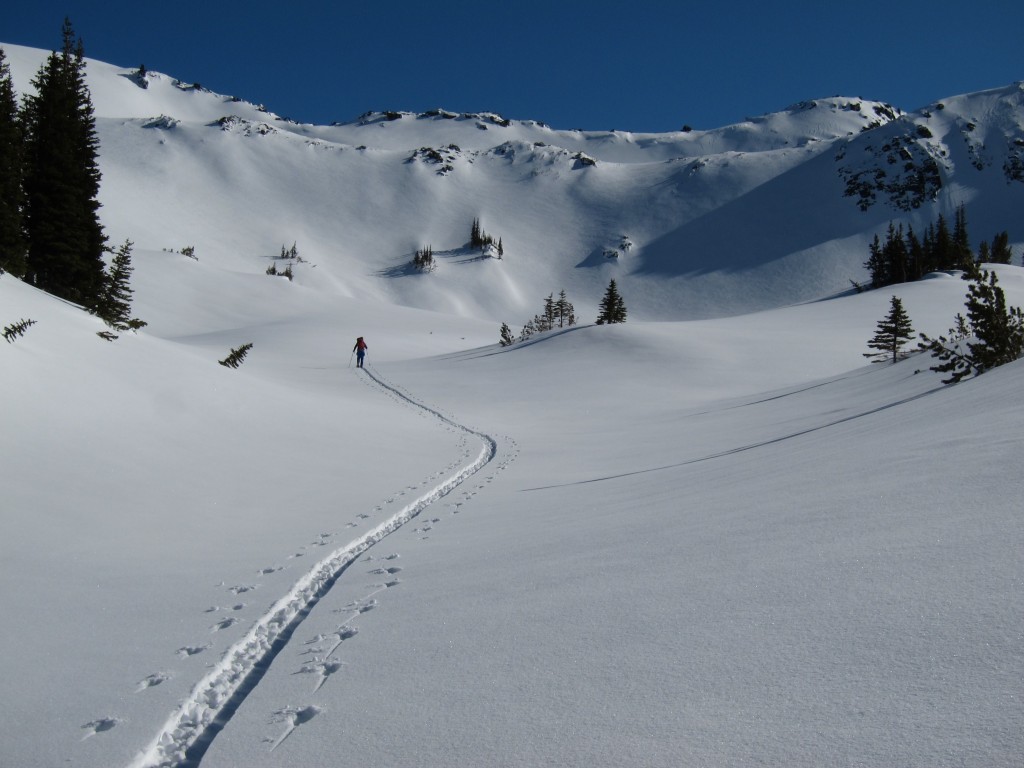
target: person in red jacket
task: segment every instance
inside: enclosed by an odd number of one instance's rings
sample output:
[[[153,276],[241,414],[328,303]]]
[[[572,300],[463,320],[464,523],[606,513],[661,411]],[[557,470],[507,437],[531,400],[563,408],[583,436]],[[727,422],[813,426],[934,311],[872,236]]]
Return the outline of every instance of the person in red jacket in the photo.
[[[358,368],[362,368],[363,366],[364,359],[368,346],[361,335],[357,340],[353,350],[356,354]]]

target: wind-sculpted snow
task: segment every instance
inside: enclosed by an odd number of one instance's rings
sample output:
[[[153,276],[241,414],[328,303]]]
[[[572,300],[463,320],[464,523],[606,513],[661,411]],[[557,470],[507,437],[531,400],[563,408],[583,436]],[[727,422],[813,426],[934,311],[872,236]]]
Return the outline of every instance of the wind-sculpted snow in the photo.
[[[274,658],[288,643],[297,627],[356,559],[375,544],[413,519],[433,503],[447,495],[494,459],[497,452],[497,442],[488,435],[469,428],[419,402],[368,368],[363,373],[379,387],[406,403],[422,410],[440,422],[480,439],[481,448],[477,458],[420,496],[372,530],[334,551],[306,572],[250,629],[240,640],[230,647],[167,721],[156,738],[131,764],[131,768],[173,768],[198,765],[211,742],[224,727],[249,693],[258,683]],[[276,714],[291,724],[284,735],[274,744],[274,749],[289,736],[295,728],[313,718],[320,711],[315,706],[301,709],[286,709]],[[89,723],[91,730],[88,735],[115,727],[116,722]],[[154,675],[141,682],[140,689],[161,684],[166,676]],[[229,626],[237,621],[231,618],[214,625],[214,630]],[[325,667],[319,670],[324,680],[338,668]],[[358,631],[353,629],[347,636],[352,636]]]

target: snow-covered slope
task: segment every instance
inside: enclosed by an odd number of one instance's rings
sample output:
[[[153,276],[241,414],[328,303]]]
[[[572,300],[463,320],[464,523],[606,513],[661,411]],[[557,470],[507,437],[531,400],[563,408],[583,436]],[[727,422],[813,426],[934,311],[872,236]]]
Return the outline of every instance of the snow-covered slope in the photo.
[[[297,282],[392,303],[522,325],[550,292],[565,288],[583,316],[591,316],[610,277],[617,278],[633,318],[674,319],[719,316],[814,299],[840,292],[863,279],[868,241],[895,217],[921,227],[964,203],[977,240],[1006,228],[1024,200],[1020,153],[1024,136],[1021,86],[955,98],[908,115],[889,105],[851,98],[818,99],[722,129],[656,135],[558,130],[530,121],[508,121],[494,114],[370,113],[351,123],[331,126],[297,125],[254,106],[149,72],[147,76],[91,60],[88,71],[101,141],[105,225],[113,242],[131,238],[140,248],[157,251],[193,245],[201,258],[240,272],[262,274],[282,245],[296,244],[311,266],[298,267]],[[17,87],[24,92],[44,55],[41,51],[7,46]],[[484,258],[465,248],[473,218],[504,245],[505,259]],[[439,266],[427,276],[409,268],[414,251],[431,244]]]
[[[1024,420],[1021,361],[948,388],[919,356],[893,366],[864,366],[866,343],[896,292],[919,332],[944,333],[963,306],[965,283],[954,275],[819,301],[860,277],[868,236],[896,215],[918,224],[964,201],[975,238],[1009,228],[1018,255],[1021,183],[1013,173],[1021,122],[1020,87],[948,99],[912,114],[856,99],[822,99],[716,131],[649,136],[563,131],[493,116],[369,115],[347,126],[302,126],[154,73],[141,86],[131,70],[88,62],[101,142],[103,220],[112,241],[135,240],[134,313],[150,325],[107,343],[98,320],[7,275],[0,276],[0,325],[35,319],[22,337],[0,347],[0,497],[0,763],[20,766],[551,765],[582,766],[1017,766],[1024,751],[1024,590],[1022,482],[1014,464]],[[496,321],[522,322],[563,285],[586,321],[610,276],[618,278],[631,314],[626,326],[582,326],[499,349]],[[918,208],[899,209],[899,183],[860,194],[866,179],[903,179],[902,148],[916,161],[933,158],[944,185]],[[474,216],[506,246],[502,261],[462,248]],[[22,92],[44,53],[4,45]],[[294,282],[264,274],[281,247],[298,243]],[[1024,305],[1024,267],[997,267],[1010,304]],[[430,275],[404,269],[414,249],[431,243],[442,264]],[[370,342],[367,371],[348,367],[355,336]],[[216,363],[243,342],[255,346],[237,371]]]

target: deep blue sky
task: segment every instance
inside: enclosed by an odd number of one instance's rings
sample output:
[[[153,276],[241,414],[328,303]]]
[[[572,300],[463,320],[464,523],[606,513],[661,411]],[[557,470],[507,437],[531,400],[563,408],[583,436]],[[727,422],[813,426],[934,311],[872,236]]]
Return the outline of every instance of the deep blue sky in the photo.
[[[673,0],[565,0],[474,0],[323,2],[243,0],[239,2],[120,0],[13,0],[0,7],[0,41],[51,49],[59,46],[63,18],[69,16],[90,57],[125,67],[138,65],[266,106],[273,112],[305,122],[349,121],[367,110],[495,111],[509,118],[541,120],[557,128],[612,129],[651,132],[718,127],[807,99],[838,94],[885,101],[908,111],[949,96],[1024,80],[1024,3],[1014,0],[897,0],[836,3],[821,0],[774,3],[769,0]]]

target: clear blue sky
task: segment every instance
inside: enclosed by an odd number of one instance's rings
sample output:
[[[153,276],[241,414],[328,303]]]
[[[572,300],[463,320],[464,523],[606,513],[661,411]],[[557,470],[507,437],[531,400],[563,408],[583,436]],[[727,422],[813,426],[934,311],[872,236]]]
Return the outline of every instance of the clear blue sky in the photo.
[[[473,0],[322,2],[245,0],[241,2],[120,0],[11,0],[0,7],[0,41],[49,49],[59,47],[62,20],[69,15],[89,57],[128,67],[141,65],[218,92],[265,104],[272,112],[306,122],[348,121],[368,110],[424,111],[438,106],[454,111],[495,111],[509,118],[541,120],[557,128],[612,129],[651,132],[718,127],[807,99],[838,94],[880,100],[910,111],[947,96],[1005,85],[1024,78],[1024,4],[1018,0],[932,0],[862,0],[856,3],[687,0],[566,0]]]

